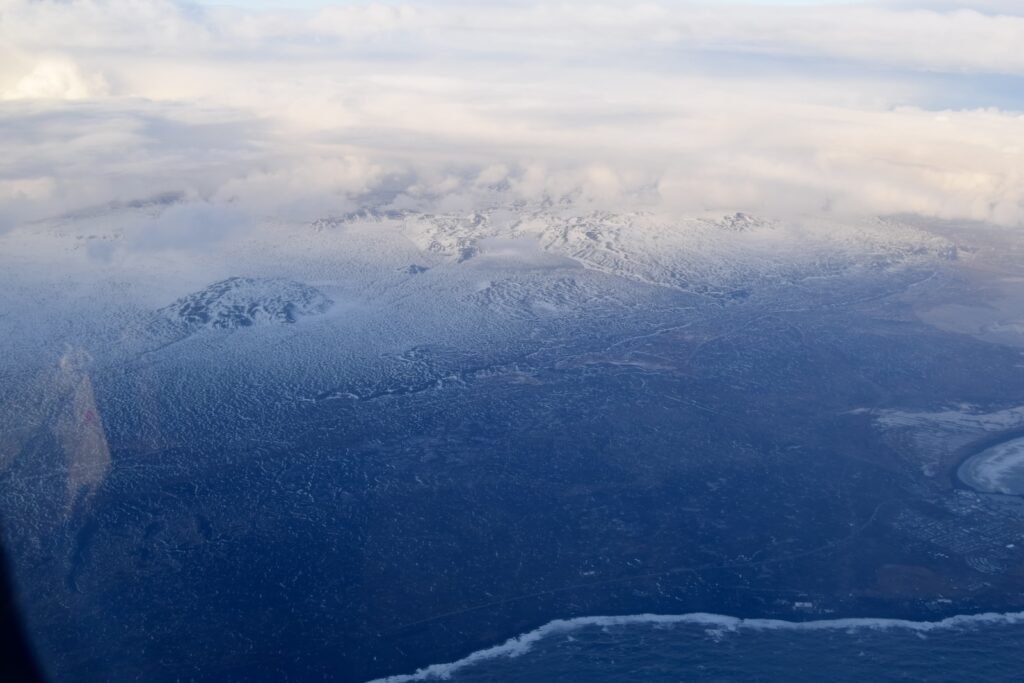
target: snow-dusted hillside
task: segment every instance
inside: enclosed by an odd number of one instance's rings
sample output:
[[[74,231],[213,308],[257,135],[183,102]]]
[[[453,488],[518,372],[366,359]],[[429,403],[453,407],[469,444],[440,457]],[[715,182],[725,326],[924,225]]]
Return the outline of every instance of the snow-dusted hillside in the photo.
[[[167,320],[189,332],[204,328],[233,329],[264,324],[282,324],[295,323],[301,317],[323,313],[334,303],[315,288],[290,280],[243,277],[236,276],[212,284],[202,290],[181,298],[158,312]]]
[[[724,304],[788,289],[801,298],[822,288],[822,280],[948,265],[961,253],[953,240],[895,219],[787,221],[738,213],[716,218],[586,210],[570,205],[507,205],[462,212],[431,212],[371,206],[309,220],[224,214],[222,209],[151,201],[80,213],[18,227],[0,235],[0,283],[7,294],[0,300],[0,324],[23,357],[36,357],[44,347],[57,356],[66,345],[88,348],[98,359],[115,346],[130,353],[188,337],[201,330],[270,329],[308,317],[346,349],[359,348],[372,357],[428,342],[473,347],[533,333],[531,325],[563,319],[616,318],[610,311],[690,304],[658,300],[682,294]]]
[[[499,240],[524,240],[535,243],[541,251],[574,260],[586,268],[658,286],[698,292],[735,288],[751,281],[792,282],[815,276],[837,275],[857,269],[876,269],[957,258],[957,247],[950,241],[891,218],[842,223],[826,220],[785,222],[738,213],[716,219],[670,216],[642,212],[618,213],[599,211],[582,212],[550,207],[502,207],[472,212],[439,214],[391,211],[361,211],[314,221],[315,231],[372,229],[378,232],[394,231],[406,237],[423,253],[456,265],[489,253],[489,244]]]

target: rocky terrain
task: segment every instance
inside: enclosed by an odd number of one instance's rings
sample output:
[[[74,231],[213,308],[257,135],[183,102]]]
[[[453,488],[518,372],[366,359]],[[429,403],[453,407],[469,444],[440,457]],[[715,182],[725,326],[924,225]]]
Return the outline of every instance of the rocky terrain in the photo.
[[[181,298],[157,312],[170,322],[190,332],[205,328],[234,329],[271,324],[294,324],[302,317],[323,314],[334,303],[316,289],[293,281],[269,278],[239,277],[235,276],[212,284],[202,290]]]

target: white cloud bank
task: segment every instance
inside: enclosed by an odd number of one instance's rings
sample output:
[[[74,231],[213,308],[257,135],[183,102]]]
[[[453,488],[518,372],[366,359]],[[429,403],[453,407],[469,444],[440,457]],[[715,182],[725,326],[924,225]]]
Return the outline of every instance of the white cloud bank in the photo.
[[[688,212],[717,211],[868,214],[907,212],[1019,225],[1024,221],[1024,11],[1016,2],[898,2],[773,6],[763,4],[674,2],[622,3],[545,2],[348,4],[311,11],[248,11],[158,0],[0,0],[0,226],[90,205],[172,192],[257,212],[325,213],[367,194],[401,203],[431,203],[453,208],[486,201],[564,196],[607,206],[653,204]]]

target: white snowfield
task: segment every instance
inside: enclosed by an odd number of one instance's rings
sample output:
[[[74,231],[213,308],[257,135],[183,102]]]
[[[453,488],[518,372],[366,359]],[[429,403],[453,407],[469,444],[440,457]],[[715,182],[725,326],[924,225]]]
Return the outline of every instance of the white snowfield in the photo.
[[[784,221],[738,213],[716,218],[637,212],[612,213],[559,204],[497,206],[475,211],[438,213],[371,207],[306,219],[258,217],[169,195],[149,201],[120,204],[21,226],[0,235],[0,330],[11,343],[8,356],[36,357],[41,345],[103,348],[145,346],[156,315],[184,325],[185,333],[258,335],[291,324],[336,324],[335,341],[377,355],[424,343],[483,344],[487,334],[508,338],[511,326],[540,318],[583,317],[602,307],[636,308],[677,292],[717,302],[749,296],[773,287],[813,287],[823,279],[912,267],[933,268],[958,257],[955,243],[890,217],[841,222],[825,218]]]
[[[809,268],[820,274],[833,274],[849,267],[873,267],[956,257],[957,251],[953,242],[889,217],[840,222],[826,217],[784,221],[738,213],[718,218],[664,215],[659,213],[590,211],[573,206],[502,206],[467,212],[433,213],[373,207],[304,221],[241,215],[227,219],[215,210],[182,210],[172,197],[163,202],[123,204],[23,226],[0,236],[5,259],[23,263],[58,251],[84,267],[130,269],[157,254],[205,259],[258,257],[262,249],[271,248],[289,254],[352,260],[385,260],[391,250],[407,251],[410,246],[434,263],[460,263],[516,245],[519,258],[528,260],[529,250],[570,259],[588,268],[662,286],[687,288],[691,283],[721,284],[751,276],[789,278]]]
[[[487,239],[527,240],[544,252],[572,259],[587,268],[659,286],[690,290],[696,287],[730,287],[751,279],[796,280],[809,276],[835,274],[856,267],[882,266],[956,255],[953,243],[890,219],[876,219],[848,225],[827,222],[785,223],[739,213],[718,219],[668,216],[641,212],[625,213],[591,212],[582,214],[546,209],[498,209],[462,215],[413,214],[385,217],[422,250],[459,262],[487,253]]]

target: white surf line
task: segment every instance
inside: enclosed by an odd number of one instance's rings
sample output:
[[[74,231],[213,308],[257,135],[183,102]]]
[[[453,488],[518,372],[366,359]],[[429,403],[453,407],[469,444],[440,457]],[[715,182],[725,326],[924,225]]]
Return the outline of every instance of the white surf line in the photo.
[[[460,670],[473,665],[500,658],[516,658],[529,652],[535,644],[547,637],[578,630],[589,626],[606,627],[638,625],[696,625],[731,631],[743,629],[756,630],[783,630],[800,631],[866,629],[887,630],[901,629],[916,632],[925,632],[985,625],[1009,625],[1024,624],[1024,612],[1007,613],[984,613],[972,615],[959,615],[932,622],[878,618],[840,618],[828,620],[790,621],[773,619],[743,618],[707,613],[694,613],[674,615],[643,614],[619,616],[596,616],[554,620],[534,630],[509,639],[502,644],[474,652],[454,662],[430,665],[410,674],[397,675],[376,679],[368,683],[410,683],[415,681],[446,680]]]

